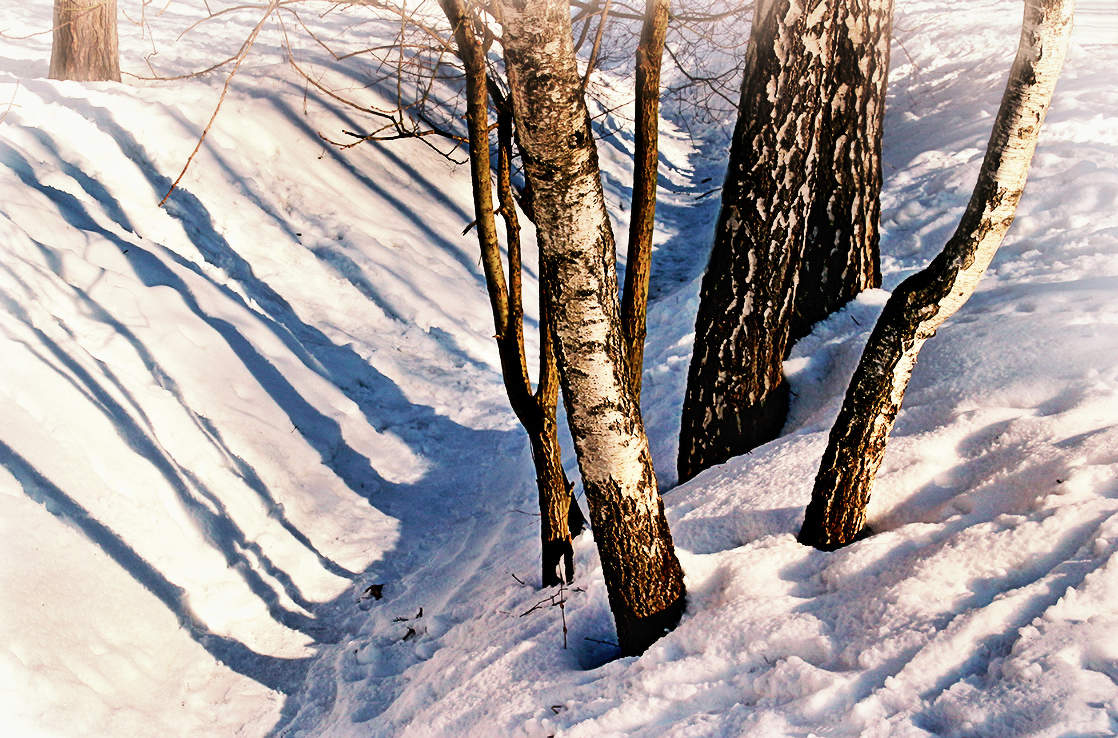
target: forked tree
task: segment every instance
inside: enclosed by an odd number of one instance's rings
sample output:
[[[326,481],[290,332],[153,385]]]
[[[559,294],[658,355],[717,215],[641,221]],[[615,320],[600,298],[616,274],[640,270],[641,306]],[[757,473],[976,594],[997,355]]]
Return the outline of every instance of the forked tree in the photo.
[[[453,30],[456,52],[463,63],[471,179],[477,237],[495,326],[495,334],[505,388],[511,406],[528,435],[535,469],[541,519],[541,539],[542,583],[545,587],[572,581],[574,574],[572,535],[581,531],[583,520],[562,465],[557,423],[558,375],[546,297],[541,293],[541,336],[539,374],[536,390],[532,389],[524,343],[521,244],[520,229],[511,181],[511,163],[514,151],[513,120],[509,102],[489,80],[484,36],[477,32],[481,20],[472,13],[464,0],[439,0]],[[494,209],[490,156],[490,129],[488,109],[491,95],[498,114],[497,137],[497,179],[498,209]],[[505,225],[508,265],[507,283],[499,243],[495,213],[499,213]]]
[[[572,581],[574,570],[571,536],[582,528],[582,520],[563,469],[556,420],[558,380],[546,284],[541,284],[541,344],[539,382],[536,391],[531,389],[524,343],[520,230],[511,177],[515,137],[511,103],[487,68],[486,19],[464,0],[439,0],[452,27],[456,50],[465,70],[466,108],[476,228],[493,315],[505,386],[512,408],[529,436],[535,466],[541,514],[543,586]],[[636,114],[633,201],[625,286],[621,303],[622,324],[634,393],[639,397],[655,208],[658,149],[657,145],[661,58],[668,17],[667,0],[649,0],[636,53]],[[497,120],[497,207],[494,211],[489,169],[491,137],[487,102],[495,109]],[[504,219],[509,277],[506,284],[494,214]]]
[[[620,314],[613,235],[605,205],[596,149],[574,53],[569,5],[565,0],[499,0],[492,7],[502,28],[502,44],[525,174],[532,191],[532,206],[541,253],[541,280],[554,333],[564,400],[622,654],[639,654],[677,622],[685,605],[685,585],[659,494],[632,376]]]
[[[827,550],[845,546],[862,533],[873,484],[921,347],[971,296],[1013,220],[1036,144],[1064,59],[1072,24],[1074,0],[1026,0],[1020,42],[975,187],[959,226],[943,250],[928,267],[905,280],[892,294],[873,330],[852,379],[825,451],[799,538],[803,543]]]
[[[49,74],[50,79],[85,81],[120,81],[116,0],[54,0],[53,19],[53,38]]]
[[[737,130],[734,135],[715,240],[703,285],[680,434],[678,468],[681,481],[777,436],[786,418],[789,400],[781,366],[792,341],[810,332],[812,326],[866,288],[880,284],[878,246],[881,176],[880,155],[893,0],[819,0],[802,7],[794,2],[758,4],[746,56]]]

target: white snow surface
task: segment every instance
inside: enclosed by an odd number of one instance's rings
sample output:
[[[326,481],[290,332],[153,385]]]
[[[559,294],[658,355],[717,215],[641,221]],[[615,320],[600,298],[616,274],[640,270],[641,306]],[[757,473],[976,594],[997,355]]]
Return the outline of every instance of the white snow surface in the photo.
[[[1118,129],[1118,14],[1111,0],[1081,0],[1071,48],[1015,225],[974,298],[924,347],[870,505],[874,535],[833,554],[794,541],[829,427],[866,336],[891,287],[929,261],[951,233],[970,193],[1017,41],[1021,3],[1002,0],[898,2],[886,129],[882,243],[886,288],[866,293],[798,344],[786,365],[796,396],[784,437],[673,489],[675,441],[699,285],[717,202],[724,153],[664,125],[662,183],[644,392],[645,418],[690,596],[683,622],[640,657],[619,659],[592,535],[577,539],[578,580],[565,591],[540,591],[534,481],[525,438],[504,399],[473,233],[468,174],[415,140],[337,150],[317,137],[368,126],[361,114],[307,88],[283,61],[280,31],[269,24],[239,72],[206,144],[164,209],[156,206],[192,150],[225,82],[221,73],[174,81],[79,84],[46,80],[51,3],[39,0],[0,9],[0,603],[0,734],[7,736],[433,736],[1115,735],[1118,731]],[[121,21],[122,65],[134,76],[185,74],[233,54],[259,17],[251,7],[176,38],[205,9],[182,1],[146,7],[144,28]],[[608,197],[623,244],[631,138],[623,111],[603,118],[602,160]],[[392,29],[311,5],[303,16],[314,33],[358,48]],[[347,70],[288,22],[300,58],[339,81]],[[535,345],[534,266],[526,279],[530,347]],[[371,96],[355,73],[346,89]],[[371,584],[383,584],[383,599],[362,596]]]

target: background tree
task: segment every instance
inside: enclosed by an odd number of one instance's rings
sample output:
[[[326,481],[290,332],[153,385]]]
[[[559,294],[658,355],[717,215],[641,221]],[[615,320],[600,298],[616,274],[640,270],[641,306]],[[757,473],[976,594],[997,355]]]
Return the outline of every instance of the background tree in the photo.
[[[54,18],[52,50],[49,72],[50,79],[86,81],[120,81],[116,0],[54,0]]]
[[[777,436],[787,413],[788,395],[782,369],[793,308],[796,275],[803,249],[817,161],[817,144],[823,106],[822,92],[830,56],[831,0],[816,0],[800,5],[790,0],[773,0],[757,7],[746,52],[738,121],[734,132],[711,256],[702,282],[693,357],[690,365],[680,433],[678,468],[680,481]]]
[[[801,542],[826,550],[846,545],[862,532],[870,493],[920,349],[936,330],[969,299],[1011,224],[1024,186],[1039,134],[1064,58],[1073,18],[1073,0],[1026,0],[1021,38],[976,186],[957,230],[942,251],[927,268],[905,280],[890,297],[872,333],[848,389],[820,467],[800,535]]]
[[[574,54],[569,5],[563,0],[500,0],[494,7],[503,29],[502,42],[525,173],[532,190],[532,208],[537,228],[548,315],[554,328],[563,395],[622,654],[638,654],[677,622],[686,603],[683,573],[674,550],[631,377],[620,316],[613,235],[604,201],[598,160]]]
[[[841,0],[837,5],[836,21],[832,27],[832,57],[825,80],[823,111],[819,134],[819,152],[803,257],[799,271],[790,337],[793,341],[809,334],[813,325],[834,312],[863,290],[881,285],[879,242],[882,131],[890,54],[893,0]]]

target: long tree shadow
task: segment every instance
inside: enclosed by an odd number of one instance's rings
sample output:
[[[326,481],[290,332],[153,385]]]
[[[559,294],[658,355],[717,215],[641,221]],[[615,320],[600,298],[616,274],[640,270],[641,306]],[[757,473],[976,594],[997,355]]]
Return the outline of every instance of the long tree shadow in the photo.
[[[42,193],[69,225],[115,245],[144,285],[171,287],[191,313],[222,340],[283,412],[303,440],[318,452],[322,464],[368,503],[399,520],[399,544],[359,576],[396,581],[437,555],[445,564],[448,587],[462,586],[473,569],[466,565],[457,583],[453,575],[465,558],[485,557],[484,541],[500,533],[501,513],[493,511],[490,496],[464,493],[461,483],[463,452],[483,448],[523,455],[524,441],[516,432],[469,429],[406,397],[400,388],[347,346],[338,346],[318,329],[300,320],[291,304],[255,275],[250,266],[217,231],[205,206],[189,192],[180,189],[170,200],[170,209],[205,260],[219,267],[240,290],[235,290],[196,263],[157,244],[126,239],[99,224],[77,197],[39,181],[27,160],[12,147],[1,143],[0,156],[26,186]],[[234,324],[206,311],[182,276],[188,273],[209,286],[272,333],[308,369],[328,381],[358,406],[368,423],[377,430],[388,428],[427,457],[428,469],[425,477],[413,483],[390,483],[374,467],[372,461],[345,442],[338,422],[313,406]],[[149,458],[231,564],[254,544],[233,523],[217,495],[149,438],[151,429],[140,410],[140,422],[87,371],[46,335],[35,333],[36,340],[64,371],[68,380],[108,416],[133,451]],[[277,606],[276,593],[250,582],[253,592],[267,602],[272,616],[324,645],[340,636],[345,619],[355,614],[351,593],[312,608],[315,617],[298,619]],[[148,180],[157,195],[169,187],[135,139],[116,124],[106,110],[89,107],[82,111],[115,140]],[[158,581],[162,591],[175,587],[149,566],[141,566],[125,544],[82,509],[73,509],[92,541],[111,541],[116,560],[143,582]],[[103,185],[73,166],[60,162],[63,173],[68,173],[116,225],[130,231],[131,222]],[[186,401],[136,337],[83,294],[75,293],[97,318],[125,337],[161,384]],[[215,426],[192,412],[192,416],[267,505],[277,504],[253,470],[222,440]],[[445,526],[445,505],[452,498],[475,523],[464,533]],[[141,404],[111,372],[102,372],[127,405],[139,412]],[[487,476],[471,466],[472,485],[480,490],[487,486]],[[289,693],[305,677],[304,669],[279,685]],[[43,258],[57,271],[61,261],[42,243]],[[285,707],[285,720],[296,714],[301,699]],[[270,573],[286,585],[292,580],[274,567]],[[279,682],[266,673],[257,679],[271,687]],[[38,138],[45,148],[56,150],[48,136]],[[62,104],[85,105],[84,101],[59,99]],[[512,496],[523,490],[505,488],[501,494]],[[292,534],[313,549],[306,536]],[[207,509],[200,499],[214,505],[216,512]]]
[[[0,440],[0,462],[19,482],[27,496],[83,534],[170,610],[190,637],[215,658],[237,672],[281,693],[292,694],[302,683],[309,665],[309,659],[289,659],[259,654],[235,639],[213,633],[193,612],[187,602],[188,593],[167,579],[134,550],[109,527],[98,521],[84,508],[38,471],[25,459]]]
[[[183,467],[155,440],[154,428],[126,386],[102,362],[101,370],[112,385],[138,413],[146,427],[142,427],[132,416],[86,369],[34,323],[16,300],[0,294],[0,302],[8,312],[23,322],[38,342],[66,372],[58,368],[30,346],[26,347],[81,393],[107,417],[123,442],[133,451],[150,462],[172,489],[209,543],[221,552],[231,570],[238,572],[250,590],[266,604],[271,615],[280,623],[311,636],[323,637],[322,629],[315,626],[313,619],[282,607],[277,594],[252,566],[246,552],[254,554],[262,569],[283,586],[287,595],[303,608],[311,606],[288,575],[272,562],[260,546],[248,538],[232,519],[221,499],[189,470]],[[15,282],[19,278],[6,267],[2,267]],[[33,294],[29,288],[21,284],[29,295]]]

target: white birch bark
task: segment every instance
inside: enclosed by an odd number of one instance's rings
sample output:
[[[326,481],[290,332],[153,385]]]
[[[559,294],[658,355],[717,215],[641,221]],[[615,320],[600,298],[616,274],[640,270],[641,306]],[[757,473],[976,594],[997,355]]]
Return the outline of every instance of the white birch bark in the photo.
[[[956,231],[943,250],[927,268],[904,281],[892,295],[876,325],[849,386],[842,409],[832,429],[800,535],[800,541],[826,550],[846,545],[862,532],[873,483],[919,352],[925,341],[969,299],[1009,228],[1026,181],[1028,170],[1062,65],[1072,24],[1074,0],[1026,0],[1020,42],[974,192]]]
[[[563,0],[502,0],[495,6],[503,31],[503,46],[525,173],[533,193],[533,213],[540,245],[542,277],[554,331],[563,395],[622,653],[638,654],[678,620],[684,604],[683,579],[659,496],[638,403],[633,393],[621,327],[613,237],[602,191],[598,162],[573,51],[568,3]]]

